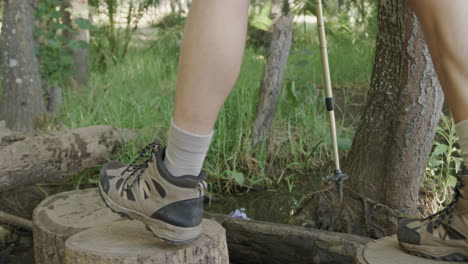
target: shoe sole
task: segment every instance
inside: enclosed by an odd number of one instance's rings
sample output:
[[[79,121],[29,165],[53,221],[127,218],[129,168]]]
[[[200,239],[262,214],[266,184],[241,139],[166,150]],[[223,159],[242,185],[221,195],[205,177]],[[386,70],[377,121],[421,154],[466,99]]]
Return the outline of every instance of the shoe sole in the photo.
[[[150,218],[143,214],[137,211],[121,206],[113,201],[102,189],[100,182],[99,184],[99,191],[100,195],[105,203],[113,212],[131,220],[137,220],[143,223],[148,231],[150,231],[158,238],[171,244],[177,245],[181,245],[189,243],[199,238],[200,234],[194,237],[187,237],[186,233],[191,233],[195,232],[199,234],[201,233],[201,223],[198,227],[188,228],[178,227],[159,220]]]
[[[399,242],[401,248],[406,252],[413,255],[430,259],[440,260],[447,261],[455,261],[459,262],[468,261],[468,256],[458,252],[461,250],[463,251],[463,249],[450,247],[435,246],[431,246],[415,245],[402,242]]]

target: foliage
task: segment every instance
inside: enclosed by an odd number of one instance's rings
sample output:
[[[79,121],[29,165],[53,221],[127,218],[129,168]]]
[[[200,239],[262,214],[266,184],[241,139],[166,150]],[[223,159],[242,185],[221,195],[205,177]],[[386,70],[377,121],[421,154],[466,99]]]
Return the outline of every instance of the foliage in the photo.
[[[359,1],[355,0],[349,0],[345,1],[341,0],[336,0],[332,1],[323,1],[324,9],[323,9],[326,25],[327,35],[336,35],[339,40],[352,40],[354,44],[357,39],[367,39],[374,42],[377,31],[377,1],[373,0],[363,0]],[[315,0],[294,0],[292,10],[298,15],[315,15]],[[304,32],[305,30],[305,23],[304,25]]]
[[[162,18],[159,22],[153,26],[162,30],[166,30],[177,31],[181,33],[185,25],[186,19],[187,18],[183,16],[179,13],[169,13],[169,14]]]
[[[272,37],[272,33],[269,31],[273,23],[270,17],[273,5],[272,1],[270,0],[265,3],[252,6],[249,16],[248,30],[247,41],[248,44],[260,49],[267,49],[271,42]]]
[[[258,90],[266,61],[261,46],[254,43],[262,37],[249,32],[249,44],[246,49],[243,65],[236,86],[221,110],[215,128],[215,134],[204,166],[210,179],[210,189],[226,193],[242,190],[258,185],[268,188],[285,186],[290,193],[310,178],[317,178],[316,175],[328,175],[327,169],[332,165],[328,117],[323,101],[324,92],[321,86],[322,81],[320,52],[315,24],[312,29],[303,30],[299,27],[294,28],[294,39],[284,78],[284,87],[281,93],[276,115],[270,135],[257,149],[249,145],[258,97]],[[143,146],[153,139],[165,143],[166,130],[173,112],[173,95],[176,83],[177,65],[185,17],[172,13],[154,25],[154,38],[137,38],[143,33],[137,31],[138,21],[149,6],[157,3],[141,1],[92,0],[96,27],[91,28],[92,68],[101,70],[91,72],[89,94],[80,94],[70,90],[65,90],[63,110],[61,117],[65,125],[71,128],[100,124],[136,129],[143,129],[137,139],[130,142],[122,149],[119,159],[126,163],[132,160]],[[345,105],[336,112],[348,117],[347,108],[349,101],[348,94],[351,89],[368,86],[372,65],[374,43],[358,37],[353,44],[351,37],[336,33],[329,36],[329,54],[332,78],[336,90],[342,91]],[[354,118],[346,122],[338,115],[339,147],[345,155],[354,133]],[[256,16],[270,17],[271,5],[263,6],[249,15],[249,29],[268,34],[268,23]],[[91,174],[80,174],[74,185],[91,184],[97,180]],[[105,20],[99,21],[99,14],[104,14]],[[155,128],[157,132],[148,132],[146,128]],[[134,3],[133,7],[124,3]]]
[[[272,188],[283,185],[291,192],[309,179],[322,172],[325,176],[331,159],[331,148],[328,143],[329,133],[328,116],[323,102],[324,92],[321,88],[321,63],[318,43],[295,43],[286,68],[284,80],[285,85],[280,97],[277,113],[269,138],[264,141],[259,148],[252,148],[250,140],[261,78],[266,61],[261,52],[251,46],[247,46],[240,75],[235,87],[221,110],[216,124],[214,137],[204,167],[207,171],[211,190],[227,193],[257,185]],[[72,91],[65,91],[62,118],[66,126],[73,128],[101,124],[137,129],[156,127],[157,133],[142,131],[139,139],[131,142],[121,151],[120,161],[127,162],[132,160],[140,148],[154,138],[164,143],[173,108],[173,95],[176,83],[178,54],[180,46],[182,26],[175,22],[173,26],[158,30],[156,41],[139,40],[135,37],[129,47],[128,55],[121,63],[109,66],[106,72],[93,72],[90,79],[90,89],[88,95],[79,95]],[[371,58],[362,55],[364,51],[349,52],[350,49],[361,49],[370,53],[371,47],[364,45],[357,45],[349,47],[338,47],[330,49],[330,64],[343,67],[332,71],[335,76],[348,68],[358,68],[362,75],[343,74],[340,83],[366,83],[372,63]],[[340,148],[346,151],[354,132],[352,121],[346,123],[338,117],[338,131],[341,141]],[[341,86],[340,90],[347,91],[349,87]],[[364,80],[359,81],[355,79],[363,76]]]
[[[329,33],[336,35],[338,39],[347,40],[351,40],[354,42],[359,39],[371,41],[375,41],[377,30],[377,1],[361,1],[359,5],[357,1],[348,1],[343,6],[337,16],[333,19],[329,19],[328,28]]]
[[[76,40],[69,40],[64,34],[65,30],[72,34],[78,34],[75,30],[63,23],[61,10],[62,6],[62,1],[54,0],[39,0],[35,15],[38,22],[34,33],[39,41],[39,44],[36,51],[40,62],[42,80],[50,85],[56,85],[60,83],[64,77],[73,74],[73,69],[74,61],[72,57],[72,49],[88,49],[88,43]],[[77,18],[73,23],[79,28],[84,29],[88,29],[92,27],[88,20],[81,18]]]
[[[158,48],[164,50],[170,54],[174,54],[178,58],[182,41],[183,31],[185,26],[186,18],[179,13],[171,13],[164,17],[156,24],[153,26],[157,29],[157,38],[151,44],[148,49]],[[160,59],[165,60],[169,58],[165,56]]]
[[[293,2],[293,6],[292,10],[295,14],[299,15],[301,14],[305,15],[307,14],[311,14],[315,15],[316,13],[315,8],[315,1],[313,0],[294,0]]]
[[[92,37],[91,42],[96,68],[104,72],[110,64],[115,64],[121,61],[126,57],[131,39],[133,35],[138,29],[138,25],[145,12],[151,6],[157,6],[161,2],[158,0],[153,0],[133,1],[128,1],[126,4],[118,0],[94,0],[91,6],[95,6],[95,12],[99,15],[105,15],[108,19],[96,27],[91,33]],[[123,16],[125,21],[122,26],[122,24],[117,21]]]
[[[270,15],[273,5],[272,1],[267,1],[261,8],[259,13],[253,12],[250,16],[249,21],[250,19],[249,24],[253,27],[264,31],[268,31],[268,29],[272,26],[273,22],[270,18]]]
[[[440,121],[436,131],[436,137],[434,143],[433,149],[428,161],[425,176],[424,174],[423,188],[433,193],[437,204],[441,207],[448,202],[447,200],[451,195],[452,189],[457,183],[457,175],[460,171],[462,162],[461,151],[457,143],[458,139],[455,132],[455,123],[452,118],[447,116],[442,113]]]

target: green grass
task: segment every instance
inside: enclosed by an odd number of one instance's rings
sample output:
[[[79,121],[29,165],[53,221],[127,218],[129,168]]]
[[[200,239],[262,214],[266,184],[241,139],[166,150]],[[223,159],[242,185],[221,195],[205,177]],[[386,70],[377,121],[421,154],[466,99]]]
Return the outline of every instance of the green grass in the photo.
[[[204,166],[210,180],[211,187],[220,192],[230,192],[241,174],[247,185],[262,185],[270,189],[285,183],[291,191],[302,177],[315,177],[324,166],[330,164],[331,154],[328,119],[323,100],[320,54],[317,41],[299,41],[300,38],[295,38],[285,74],[276,116],[269,137],[257,149],[251,146],[250,141],[261,79],[266,61],[265,54],[247,46],[240,75],[234,89],[221,110],[216,124],[214,137]],[[135,129],[156,127],[160,128],[156,134],[142,133],[138,140],[130,142],[120,154],[120,159],[128,163],[143,146],[144,143],[154,139],[164,143],[166,139],[166,132],[173,110],[173,97],[176,84],[178,53],[177,41],[166,39],[144,45],[140,43],[131,47],[127,56],[121,63],[110,67],[106,72],[93,72],[90,80],[89,93],[81,95],[65,89],[63,110],[61,118],[64,124],[72,128],[103,124]],[[341,89],[363,89],[355,87],[367,87],[372,63],[371,52],[373,48],[367,43],[347,43],[330,41],[329,55],[333,82]],[[354,124],[346,125],[338,119],[338,129],[342,150],[347,151],[354,133]],[[294,82],[294,89],[287,85]]]
[[[422,186],[423,193],[432,200],[434,205],[433,208],[426,208],[429,209],[436,209],[429,213],[435,213],[451,202],[451,198],[453,193],[453,189],[457,184],[457,176],[461,170],[463,160],[461,151],[455,129],[455,123],[452,117],[442,113],[437,129],[432,152],[428,160],[426,170],[423,181]]]

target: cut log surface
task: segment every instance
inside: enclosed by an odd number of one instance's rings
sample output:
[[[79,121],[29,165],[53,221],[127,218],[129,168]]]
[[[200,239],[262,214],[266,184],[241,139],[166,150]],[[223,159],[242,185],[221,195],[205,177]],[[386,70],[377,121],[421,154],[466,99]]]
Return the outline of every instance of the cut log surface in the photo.
[[[87,264],[99,263],[100,264],[123,263],[156,263],[160,264],[191,263],[204,263],[208,264],[229,263],[225,232],[222,226],[216,222],[212,220],[205,219],[202,224],[203,230],[203,235],[195,241],[186,245],[177,246],[169,244],[156,238],[151,232],[147,231],[141,222],[127,220],[113,223],[92,228],[72,236],[66,241],[65,254],[66,258],[65,263],[70,264],[74,263]]]
[[[150,232],[146,230],[143,224],[137,221],[128,220],[114,213],[105,205],[96,188],[87,190],[66,192],[49,197],[39,204],[33,215],[33,224],[35,255],[36,263],[40,264],[45,263],[50,264],[59,263],[71,264],[98,263],[102,264],[111,263],[124,263],[128,264],[139,263],[149,264],[154,263],[229,263],[225,232],[224,228],[216,222],[208,219],[203,219],[203,232],[200,238],[186,245],[177,246],[168,244],[158,239]]]
[[[441,263],[439,264],[460,263],[458,262],[444,261],[440,261],[414,256],[406,253],[399,247],[396,235],[389,237],[385,237],[381,239],[369,243],[364,247],[362,247],[356,258],[356,263],[361,264],[409,264],[407,263],[416,264],[434,264]]]
[[[64,263],[65,249],[65,241],[74,234],[100,224],[108,224],[117,221],[124,220],[118,215],[113,213],[106,206],[99,195],[97,189],[89,189],[89,190],[66,192],[51,196],[40,203],[33,213],[33,228],[36,263],[41,264]]]

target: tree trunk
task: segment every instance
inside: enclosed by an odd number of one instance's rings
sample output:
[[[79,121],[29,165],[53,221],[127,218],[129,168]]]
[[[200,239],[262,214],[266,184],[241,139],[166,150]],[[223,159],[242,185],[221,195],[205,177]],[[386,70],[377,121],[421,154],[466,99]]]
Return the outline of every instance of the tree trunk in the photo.
[[[38,60],[35,54],[34,33],[34,16],[35,0],[7,0],[4,7],[1,38],[1,59],[3,98],[0,107],[0,120],[5,120],[7,127],[13,130],[24,132],[33,132],[34,129],[33,122],[35,118],[46,113],[42,91]]]
[[[252,137],[252,144],[255,145],[268,135],[275,113],[281,88],[283,76],[292,41],[293,14],[288,14],[290,15],[280,17],[277,21],[275,25],[274,33],[269,52],[266,66],[263,75],[259,95],[259,101],[257,106],[256,115]]]
[[[283,12],[282,12],[284,0],[272,0],[273,4],[271,12],[270,17],[271,18],[273,22],[275,22],[281,17]]]
[[[418,25],[416,17],[403,0],[381,0],[378,9],[378,32],[374,65],[367,105],[356,133],[351,150],[344,165],[343,171],[351,176],[344,189],[344,202],[339,202],[335,186],[330,185],[311,195],[300,212],[291,222],[310,221],[313,226],[374,237],[380,237],[395,233],[398,217],[416,214],[420,187],[432,145],[443,102],[443,95],[421,29]]]
[[[74,34],[68,30],[64,30],[64,36],[70,41],[86,41],[89,45],[90,37],[89,29],[83,29],[78,27],[73,21],[77,18],[89,19],[88,0],[64,0],[62,3],[62,15],[63,23],[77,32]],[[72,57],[75,63],[74,68],[74,73],[67,80],[69,84],[83,91],[87,86],[89,74],[89,49],[85,48],[86,49],[72,49]]]
[[[376,54],[367,105],[362,117],[352,146],[343,170],[351,175],[348,186],[352,189],[390,207],[409,215],[415,214],[421,184],[437,127],[444,98],[433,64],[420,27],[414,14],[402,1],[379,1],[379,32],[377,37]]]

